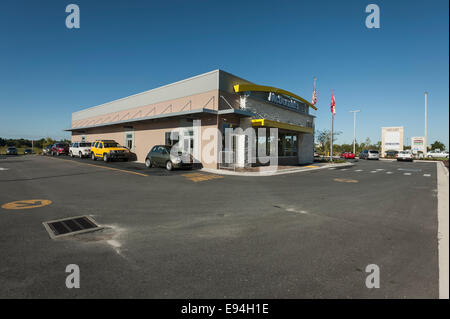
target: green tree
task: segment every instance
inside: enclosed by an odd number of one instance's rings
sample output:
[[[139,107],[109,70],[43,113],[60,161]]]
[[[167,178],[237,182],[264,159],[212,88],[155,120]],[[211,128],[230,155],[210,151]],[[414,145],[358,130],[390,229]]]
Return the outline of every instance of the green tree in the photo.
[[[330,150],[331,132],[332,131],[328,130],[324,129],[325,130],[320,130],[315,134],[316,138],[317,141],[321,144],[320,151],[325,155],[327,155]],[[333,137],[333,153],[335,153],[339,152],[339,145],[335,145],[336,139],[337,141],[337,136],[341,134],[343,132],[337,131],[339,132],[334,132]],[[335,148],[337,147],[338,149]]]
[[[431,150],[433,150],[438,149],[442,151],[446,149],[444,144],[443,143],[439,141],[435,141],[435,142],[431,144]]]

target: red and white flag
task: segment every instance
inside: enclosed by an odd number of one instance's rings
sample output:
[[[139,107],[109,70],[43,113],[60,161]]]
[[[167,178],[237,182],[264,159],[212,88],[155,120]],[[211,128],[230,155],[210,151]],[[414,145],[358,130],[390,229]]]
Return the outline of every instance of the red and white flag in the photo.
[[[336,110],[335,103],[334,93],[332,91],[331,104],[331,112],[334,116],[336,114]]]
[[[314,87],[312,98],[312,105],[316,105],[317,101],[317,97],[316,90]]]

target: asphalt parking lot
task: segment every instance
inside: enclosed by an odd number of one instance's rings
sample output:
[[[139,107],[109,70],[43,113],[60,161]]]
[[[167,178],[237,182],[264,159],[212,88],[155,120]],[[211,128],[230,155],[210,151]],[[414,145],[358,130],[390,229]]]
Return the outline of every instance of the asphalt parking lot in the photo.
[[[142,164],[94,162],[88,159],[53,158],[40,156],[21,156],[0,159],[0,204],[25,200],[49,200],[52,204],[36,208],[11,210],[0,208],[0,247],[3,255],[0,261],[0,298],[421,298],[438,298],[437,212],[436,167],[434,163],[403,163],[379,161],[358,161],[352,168],[319,170],[294,174],[260,177],[251,177],[216,175],[194,170],[168,172],[163,169],[146,169]],[[42,223],[50,220],[88,214],[106,229],[99,231],[55,240],[50,238]],[[65,285],[67,264],[78,264],[81,274],[81,289],[68,289]],[[380,289],[367,289],[365,266],[376,263],[380,267],[381,285]]]

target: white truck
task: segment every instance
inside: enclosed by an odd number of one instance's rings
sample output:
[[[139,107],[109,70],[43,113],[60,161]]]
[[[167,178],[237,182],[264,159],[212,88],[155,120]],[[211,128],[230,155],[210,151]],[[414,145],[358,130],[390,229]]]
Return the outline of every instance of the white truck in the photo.
[[[69,151],[69,155],[72,157],[81,157],[79,158],[85,157],[89,157],[91,153],[91,143],[87,142],[75,142],[70,145]]]
[[[431,151],[427,153],[426,157],[429,158],[449,158],[449,153],[447,152],[442,151],[438,149]]]

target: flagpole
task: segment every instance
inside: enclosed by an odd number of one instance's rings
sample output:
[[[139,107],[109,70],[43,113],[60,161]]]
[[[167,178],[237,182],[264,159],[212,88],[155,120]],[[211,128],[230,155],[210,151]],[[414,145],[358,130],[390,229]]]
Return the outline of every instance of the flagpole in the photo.
[[[330,161],[333,162],[333,140],[334,130],[333,125],[334,127],[334,110],[335,106],[334,97],[334,93],[332,89],[332,98],[331,115],[331,131],[330,136],[331,134],[330,145]]]
[[[330,149],[330,159],[332,163],[333,161],[333,129],[334,115],[332,111],[331,124],[331,132]]]

